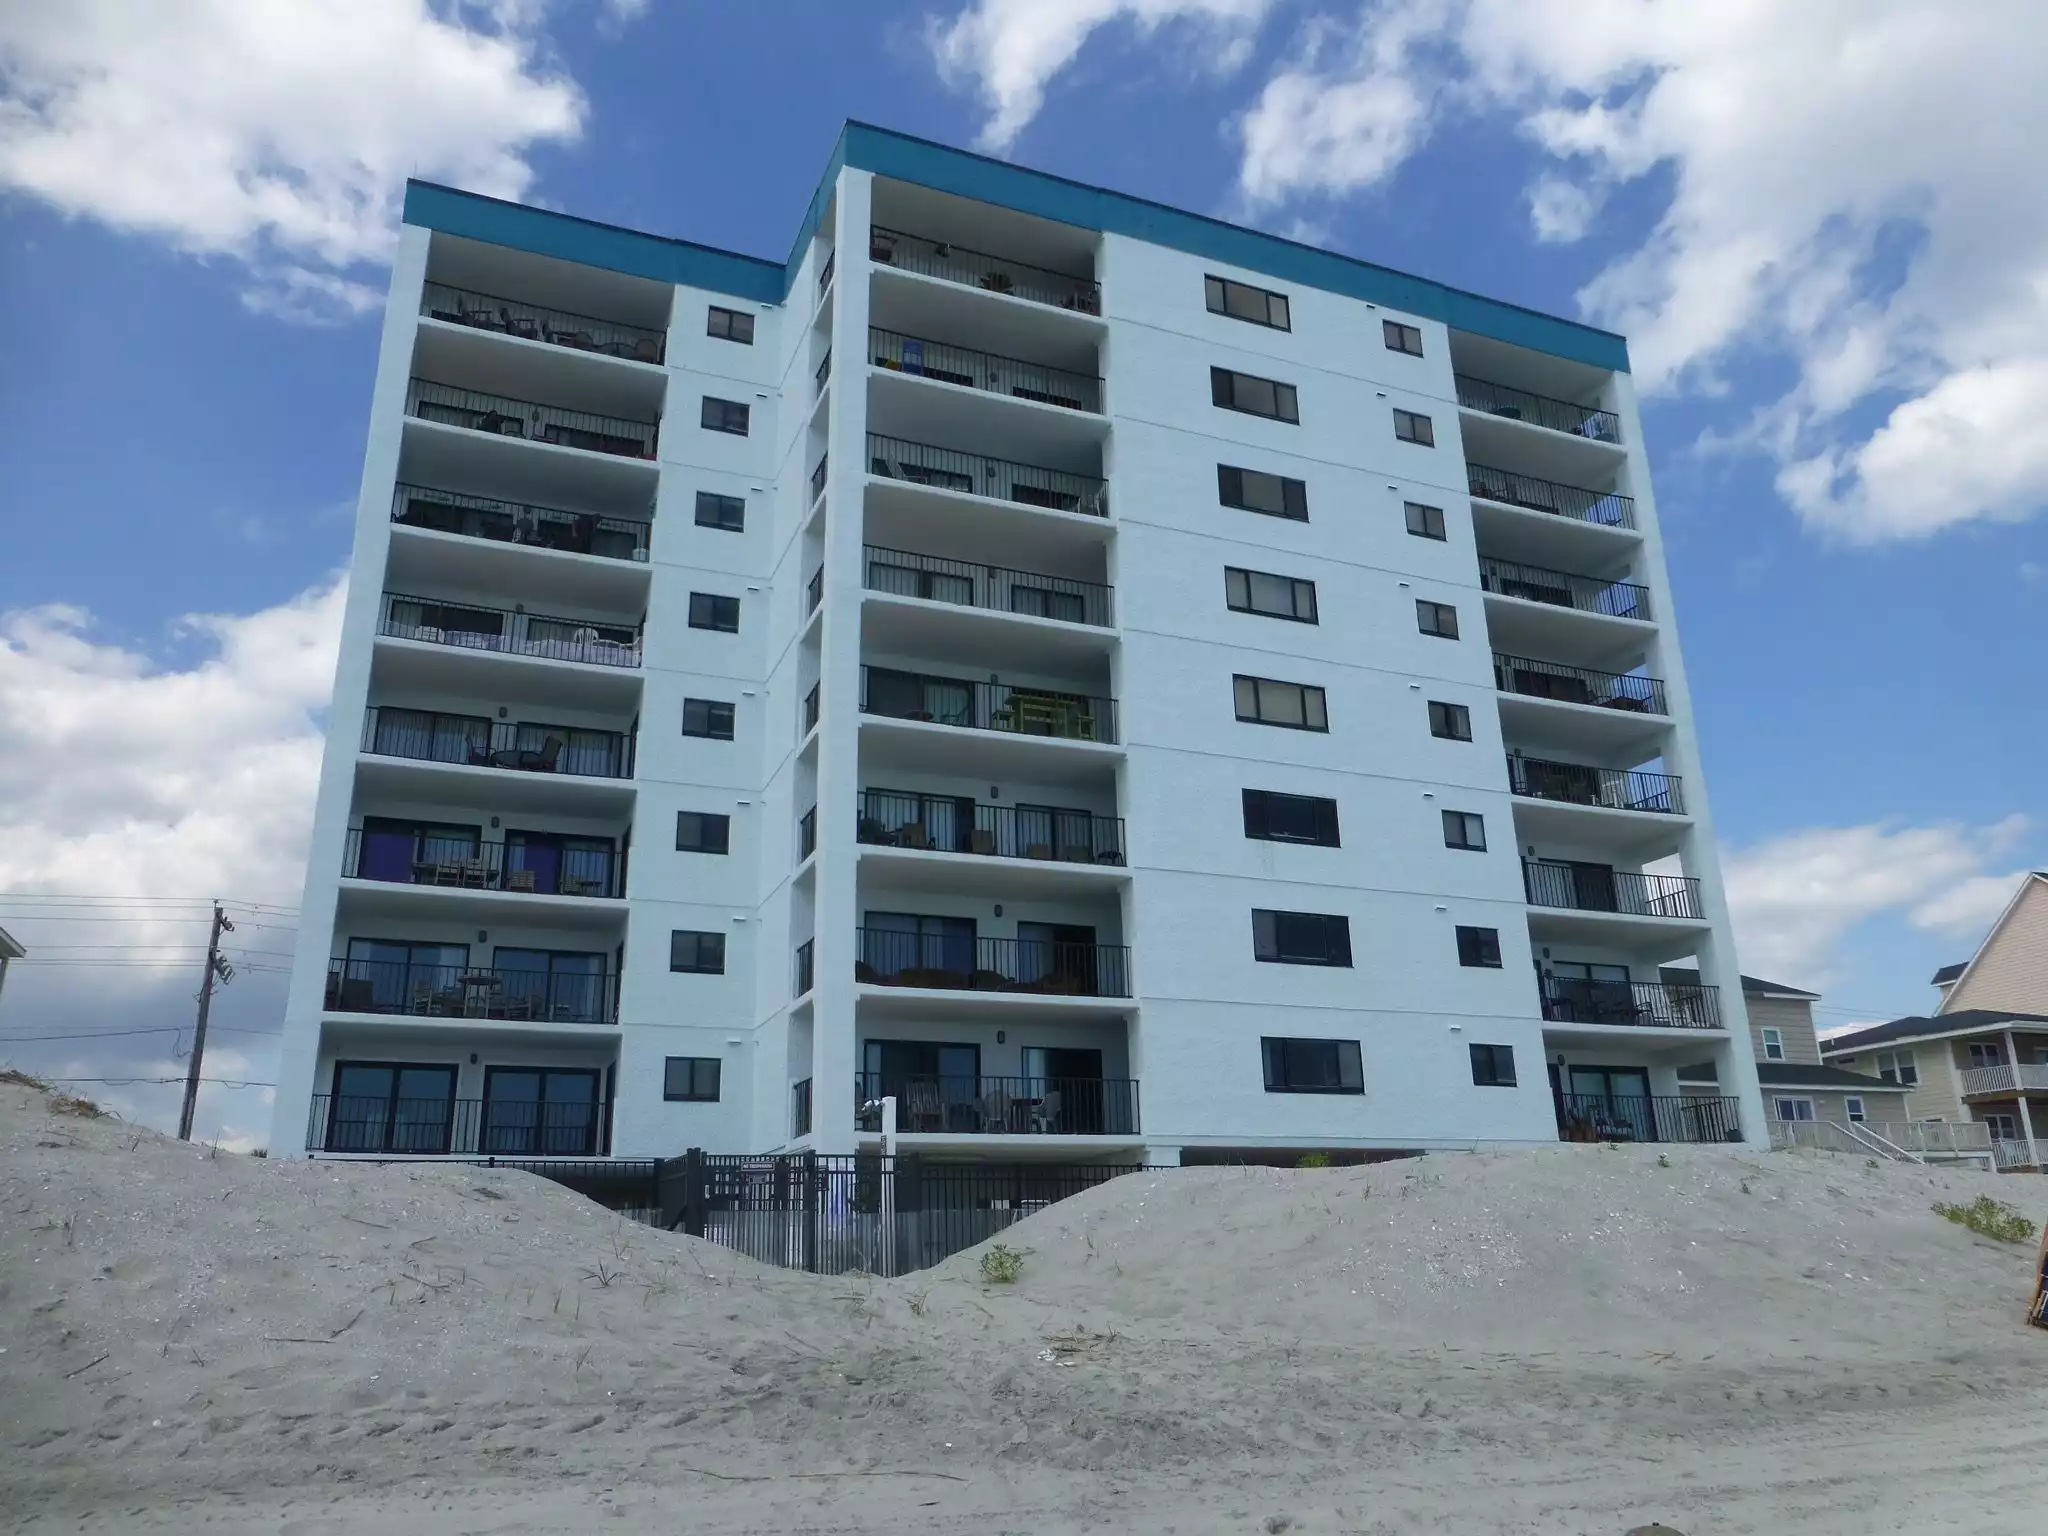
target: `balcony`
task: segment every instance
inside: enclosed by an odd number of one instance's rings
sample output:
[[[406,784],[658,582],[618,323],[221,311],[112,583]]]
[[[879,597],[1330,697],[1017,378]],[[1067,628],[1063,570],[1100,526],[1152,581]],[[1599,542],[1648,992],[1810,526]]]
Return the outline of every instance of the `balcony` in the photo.
[[[534,835],[517,842],[489,841],[431,830],[375,827],[348,830],[345,838],[342,878],[466,891],[618,900],[624,893],[624,860],[613,847],[576,846],[593,840]]]
[[[610,1025],[616,1023],[617,977],[605,974],[463,965],[441,965],[331,958],[324,1005],[327,1012],[547,1024]]]
[[[1501,692],[1564,703],[1591,706],[1636,714],[1669,715],[1663,680],[1640,674],[1620,674],[1495,652],[1493,656],[1496,687]]]
[[[1507,759],[1510,790],[1518,796],[1589,807],[1677,815],[1685,814],[1680,781],[1676,776],[1636,770],[1617,770],[1510,755]]]
[[[545,1102],[533,1099],[473,1099],[314,1096],[311,1101],[306,1146],[315,1153],[427,1156],[591,1157],[604,1156],[609,1146],[609,1107],[601,1102]]]
[[[415,378],[409,384],[406,413],[423,421],[452,426],[490,436],[514,438],[618,457],[652,461],[656,458],[658,431],[657,423],[574,410],[471,390]]]
[[[1990,1144],[1993,1166],[2000,1171],[2032,1169],[2038,1166],[2039,1156],[2033,1143],[2025,1139],[2007,1138],[1994,1138]]]
[[[1099,517],[1108,516],[1106,485],[1100,478],[1065,470],[1031,465],[869,433],[867,439],[870,473],[877,477],[938,490],[1014,503],[1040,509]]]
[[[1525,858],[1522,862],[1527,903],[1537,907],[1653,918],[1703,920],[1699,879],[1613,869],[1595,864],[1550,862]]]
[[[864,665],[861,670],[861,710],[871,716],[1074,742],[1113,744],[1118,740],[1114,699],[1033,687],[1017,687]]]
[[[1490,594],[1611,617],[1647,621],[1650,617],[1647,588],[1629,582],[1605,580],[1482,556],[1479,561],[1482,591]]]
[[[624,734],[534,722],[509,723],[490,719],[386,706],[367,709],[360,751],[371,755],[535,774],[552,774],[624,780],[632,776],[631,739]]]
[[[1576,521],[1609,528],[1628,529],[1635,528],[1634,501],[1626,496],[1568,485],[1468,462],[1468,487],[1471,495],[1505,506],[1551,514]]]
[[[1102,381],[1096,376],[870,327],[869,355],[877,368],[1077,412],[1101,413]]]
[[[1125,862],[1124,824],[1121,818],[1043,807],[986,804],[949,796],[868,790],[858,796],[857,840],[868,846],[977,855],[982,857],[1118,866]]]
[[[495,609],[387,592],[378,633],[391,638],[490,653],[619,668],[638,668],[641,664],[641,637],[638,627],[599,624],[586,620]]]
[[[434,320],[586,352],[657,365],[665,360],[665,333],[595,317],[541,307],[518,300],[428,282],[424,285],[421,313]]]
[[[491,542],[638,563],[648,562],[650,527],[646,522],[607,517],[410,485],[399,484],[394,498],[392,523],[402,526]]]
[[[1723,1027],[1715,986],[1593,980],[1544,974],[1539,976],[1542,1016],[1546,1022],[1662,1028],[1718,1029]]]
[[[1100,289],[1093,280],[911,234],[876,226],[871,228],[870,259],[877,264],[1009,297],[1092,315],[1100,315]]]
[[[1619,420],[1612,412],[1567,402],[1460,374],[1455,379],[1459,406],[1510,420],[1520,421],[1602,443],[1620,445],[1621,437]]]
[[[908,1134],[1131,1136],[1139,1133],[1137,1080],[1096,1078],[905,1075],[865,1072],[856,1074],[855,1109],[860,1129],[880,1131],[883,1099],[895,1098],[895,1131]]]
[[[1738,1100],[1729,1097],[1556,1095],[1555,1102],[1560,1140],[1571,1142],[1722,1143],[1741,1141]]]
[[[1129,951],[1127,946],[926,934],[883,929],[857,928],[856,982],[868,985],[1060,996],[1129,998]]]
[[[1959,1072],[1960,1092],[1965,1097],[1988,1095],[2010,1096],[2020,1092],[2048,1091],[2048,1063],[2020,1063],[1968,1068]]]
[[[871,545],[863,548],[864,584],[869,591],[1069,623],[1105,627],[1113,623],[1111,586],[1047,574],[943,558]]]

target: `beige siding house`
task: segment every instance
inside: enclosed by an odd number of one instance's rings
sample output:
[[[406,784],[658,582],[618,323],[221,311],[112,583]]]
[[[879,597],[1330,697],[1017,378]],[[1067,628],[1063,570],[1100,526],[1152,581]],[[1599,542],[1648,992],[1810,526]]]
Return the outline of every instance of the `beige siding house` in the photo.
[[[1942,968],[1933,980],[1943,994],[1936,1015],[1978,1011],[2012,1010],[2020,1013],[2048,1015],[2048,873],[2034,872],[2027,876],[1970,961]]]

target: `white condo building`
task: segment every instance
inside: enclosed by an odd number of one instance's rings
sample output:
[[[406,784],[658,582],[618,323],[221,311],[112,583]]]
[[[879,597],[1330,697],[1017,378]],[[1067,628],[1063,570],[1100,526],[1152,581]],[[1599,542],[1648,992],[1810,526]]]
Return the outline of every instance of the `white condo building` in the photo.
[[[871,1149],[891,1098],[899,1147],[942,1159],[1168,1162],[1602,1139],[1713,1141],[1767,1138],[1641,428],[1622,338],[1324,251],[882,130],[848,124],[785,262],[764,260],[413,183],[382,332],[341,648],[276,1099],[275,1155],[611,1158]],[[1711,1063],[1719,1094],[1680,1093],[1679,1070]]]

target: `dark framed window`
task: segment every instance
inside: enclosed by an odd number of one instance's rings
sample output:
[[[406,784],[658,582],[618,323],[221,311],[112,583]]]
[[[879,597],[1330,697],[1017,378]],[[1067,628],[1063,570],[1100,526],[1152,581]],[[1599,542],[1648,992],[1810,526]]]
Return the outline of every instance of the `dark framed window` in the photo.
[[[1459,925],[1455,930],[1459,963],[1461,967],[1488,968],[1501,968],[1502,962],[1498,930],[1493,928]]]
[[[1438,507],[1410,502],[1403,504],[1407,530],[1410,535],[1441,541],[1446,540],[1447,536],[1443,510]]]
[[[1393,320],[1383,320],[1383,338],[1388,349],[1419,357],[1423,355],[1422,334],[1418,328]]]
[[[676,930],[671,933],[670,971],[686,973],[723,974],[725,967],[725,934],[705,931]]]
[[[711,305],[708,311],[707,334],[712,337],[749,345],[754,342],[755,318],[753,314]]]
[[[691,592],[689,602],[688,621],[689,627],[735,633],[739,630],[740,599],[731,596],[698,592]]]
[[[1472,740],[1471,714],[1468,706],[1440,701],[1429,701],[1428,710],[1430,733],[1439,738],[1468,742]]]
[[[721,1058],[667,1057],[664,1064],[664,1100],[670,1102],[717,1102],[720,1096]]]
[[[1211,312],[1282,330],[1291,330],[1289,302],[1285,295],[1209,274],[1205,279],[1207,309]]]
[[[1291,423],[1299,422],[1296,390],[1293,385],[1217,367],[1211,367],[1212,403],[1218,407]]]
[[[734,737],[735,707],[732,703],[691,698],[686,698],[683,703],[682,730],[683,735],[731,741]]]
[[[1478,1086],[1516,1086],[1517,1082],[1512,1046],[1476,1043],[1469,1043],[1469,1050],[1473,1083]]]
[[[1450,848],[1471,851],[1485,851],[1487,846],[1483,818],[1480,814],[1445,809],[1441,814],[1445,845]]]
[[[1457,612],[1453,605],[1418,599],[1416,605],[1418,627],[1421,633],[1441,638],[1458,639],[1459,635]]]
[[[1236,674],[1233,679],[1234,702],[1237,719],[1244,722],[1323,732],[1328,731],[1325,692],[1319,687]]]
[[[1425,446],[1435,446],[1432,419],[1426,415],[1397,408],[1393,411],[1395,434],[1398,440]]]
[[[1281,1093],[1363,1094],[1360,1042],[1354,1040],[1261,1037],[1265,1091]]]
[[[678,851],[725,855],[729,853],[730,815],[684,811],[678,813],[676,846]]]
[[[750,431],[750,405],[705,395],[702,399],[700,422],[704,429],[744,436]]]
[[[1226,605],[1233,611],[1275,617],[1313,624],[1318,622],[1315,588],[1313,581],[1231,567],[1225,567]]]
[[[1275,474],[1218,464],[1219,500],[1225,506],[1306,522],[1308,518],[1305,481]]]
[[[743,531],[746,504],[742,498],[699,490],[695,497],[695,521],[696,525],[730,531]]]
[[[1260,962],[1345,967],[1352,965],[1348,918],[1343,915],[1253,909],[1253,922],[1255,957]]]
[[[1245,837],[1253,839],[1311,844],[1333,847],[1340,846],[1337,801],[1332,798],[1298,795],[1247,788],[1241,791]]]
[[[384,1152],[446,1154],[451,1148],[458,1066],[440,1064],[337,1061],[333,1069],[323,1150],[335,1152]]]

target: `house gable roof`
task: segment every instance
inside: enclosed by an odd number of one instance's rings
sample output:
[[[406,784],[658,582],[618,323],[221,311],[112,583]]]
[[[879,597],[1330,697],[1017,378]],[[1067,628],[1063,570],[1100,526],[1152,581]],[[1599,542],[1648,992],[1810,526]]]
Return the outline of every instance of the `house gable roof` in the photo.
[[[2024,901],[2039,889],[2048,888],[2048,872],[2032,871],[2022,880],[1970,959],[1958,966],[1945,966],[1935,974],[1934,984],[1948,987],[1938,1011],[1945,1008],[1949,999],[1960,999],[1971,973],[1975,970]]]
[[[1744,994],[1794,1000],[1818,1000],[1820,995],[1744,974],[1740,977]],[[1696,969],[1679,967],[1660,967],[1660,975],[1665,984],[1677,986],[1700,986],[1700,974]]]
[[[1894,1041],[1926,1039],[1969,1035],[2012,1025],[2048,1025],[2048,1015],[2023,1014],[2000,1010],[1965,1010],[1946,1015],[1905,1017],[1829,1038],[1820,1042],[1823,1056],[1830,1059]]]
[[[1864,1074],[1837,1067],[1800,1063],[1761,1061],[1756,1064],[1759,1084],[1765,1088],[1794,1088],[1840,1090],[1855,1093],[1909,1093],[1911,1086],[1892,1083]]]

